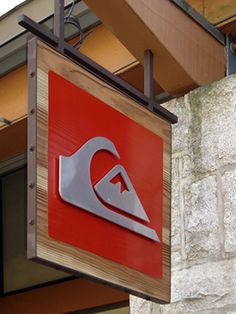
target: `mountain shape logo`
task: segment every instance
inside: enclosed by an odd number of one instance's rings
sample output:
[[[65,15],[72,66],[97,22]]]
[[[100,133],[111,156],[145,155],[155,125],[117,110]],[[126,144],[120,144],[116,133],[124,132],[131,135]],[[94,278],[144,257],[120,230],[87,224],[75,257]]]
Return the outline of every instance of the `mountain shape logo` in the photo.
[[[132,184],[124,167],[118,164],[114,167],[93,187],[91,180],[90,167],[93,156],[100,150],[104,150],[120,159],[120,157],[112,141],[104,137],[94,137],[88,141],[78,150],[72,155],[68,157],[62,156],[59,157],[59,193],[62,199],[67,202],[127,229],[159,243],[160,241],[155,230],[139,222],[120,213],[116,212],[109,208],[103,203],[108,204],[145,222],[149,222],[147,215]],[[119,176],[125,185],[125,188],[122,192],[121,181],[114,183],[113,179]]]
[[[120,165],[117,165],[109,171],[95,186],[94,188],[97,193],[103,201],[111,205],[132,215],[145,221],[150,222],[141,203],[129,178],[124,168]],[[119,174],[121,176],[128,190],[121,191],[121,182],[114,183],[110,182]]]

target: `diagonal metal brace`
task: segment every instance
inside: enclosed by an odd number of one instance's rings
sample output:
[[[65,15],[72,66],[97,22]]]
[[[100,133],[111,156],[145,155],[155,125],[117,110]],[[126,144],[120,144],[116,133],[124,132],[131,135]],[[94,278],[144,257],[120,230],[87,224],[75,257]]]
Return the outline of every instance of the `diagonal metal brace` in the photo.
[[[58,39],[46,26],[39,24],[35,22],[30,18],[25,15],[22,15],[17,18],[18,24],[26,29],[46,42],[54,47],[57,47],[58,43]]]

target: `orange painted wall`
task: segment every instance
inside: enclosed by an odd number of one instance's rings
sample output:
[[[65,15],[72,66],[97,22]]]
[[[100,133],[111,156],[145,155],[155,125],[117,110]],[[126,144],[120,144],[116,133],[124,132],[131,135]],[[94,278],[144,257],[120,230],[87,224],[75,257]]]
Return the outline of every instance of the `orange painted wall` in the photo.
[[[82,279],[77,279],[75,280],[69,281],[62,283],[49,286],[44,288],[34,289],[30,291],[16,294],[14,295],[0,298],[0,314],[57,314],[70,312],[114,303],[122,302],[128,300],[128,295],[122,292]]]
[[[1,115],[10,120],[16,120],[26,115],[27,109],[27,79],[26,66],[23,66],[1,78],[0,79],[0,115]]]
[[[102,25],[98,25],[87,37],[80,50],[82,52],[107,69],[112,72],[116,72],[133,64],[136,64],[136,60],[120,42],[115,37],[115,36]],[[27,96],[27,67],[25,65],[10,73],[0,79],[0,115],[12,121],[16,121],[26,116],[28,103]],[[5,126],[0,122],[0,130]]]

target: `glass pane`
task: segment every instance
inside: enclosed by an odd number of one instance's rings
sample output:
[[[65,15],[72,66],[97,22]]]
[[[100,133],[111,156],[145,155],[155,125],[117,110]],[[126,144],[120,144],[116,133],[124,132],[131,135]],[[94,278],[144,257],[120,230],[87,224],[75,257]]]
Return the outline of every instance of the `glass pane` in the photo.
[[[28,260],[26,256],[26,188],[27,184],[26,175],[26,167],[8,175],[2,177],[2,198],[3,232],[3,256],[4,278],[4,293],[25,288],[68,277],[69,275],[63,272],[57,271],[52,268],[44,266]]]

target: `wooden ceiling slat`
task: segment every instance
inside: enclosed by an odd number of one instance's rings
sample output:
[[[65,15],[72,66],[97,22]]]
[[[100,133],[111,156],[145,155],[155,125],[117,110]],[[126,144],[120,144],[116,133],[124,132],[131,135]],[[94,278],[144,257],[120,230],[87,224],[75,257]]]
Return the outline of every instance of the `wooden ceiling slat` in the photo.
[[[202,15],[211,23],[215,25],[221,29],[227,29],[228,24],[233,25],[231,24],[235,21],[236,23],[236,1],[234,0],[200,0],[202,1],[196,0],[187,0],[188,4],[189,4],[197,11]],[[231,32],[231,27],[230,30]]]

